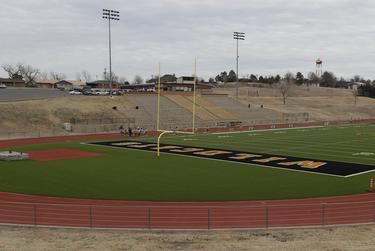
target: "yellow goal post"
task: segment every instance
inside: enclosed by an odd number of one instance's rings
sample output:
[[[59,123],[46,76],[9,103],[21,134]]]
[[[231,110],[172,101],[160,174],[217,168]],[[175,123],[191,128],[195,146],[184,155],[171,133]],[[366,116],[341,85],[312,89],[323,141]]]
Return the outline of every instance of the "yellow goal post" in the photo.
[[[191,132],[187,131],[169,130],[164,130],[160,128],[160,110],[161,88],[161,73],[160,64],[159,62],[158,69],[158,78],[157,97],[157,132],[159,132],[160,133],[157,140],[157,156],[160,156],[160,143],[162,136],[166,135],[167,134],[187,134],[191,135],[195,134],[195,124],[196,102],[196,96],[197,68],[197,61],[195,58],[194,67],[194,72],[193,95],[193,99],[192,120],[192,128]]]

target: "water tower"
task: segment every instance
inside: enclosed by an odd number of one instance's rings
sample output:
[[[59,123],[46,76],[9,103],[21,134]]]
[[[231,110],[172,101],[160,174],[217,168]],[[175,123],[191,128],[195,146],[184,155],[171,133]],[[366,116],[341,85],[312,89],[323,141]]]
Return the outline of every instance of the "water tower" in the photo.
[[[319,57],[316,61],[316,75],[320,78],[323,74],[323,62]]]

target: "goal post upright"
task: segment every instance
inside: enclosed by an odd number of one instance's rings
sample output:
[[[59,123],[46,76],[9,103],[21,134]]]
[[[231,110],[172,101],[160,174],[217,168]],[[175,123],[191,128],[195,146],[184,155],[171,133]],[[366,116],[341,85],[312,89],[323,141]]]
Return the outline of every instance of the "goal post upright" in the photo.
[[[197,72],[197,62],[195,57],[194,68],[194,76],[193,74],[194,79],[193,88],[193,100],[192,121],[192,130],[191,132],[185,131],[178,131],[164,130],[160,129],[160,110],[161,90],[161,76],[160,63],[159,61],[158,70],[158,80],[157,87],[158,91],[157,98],[157,123],[156,127],[158,133],[159,131],[160,133],[157,140],[157,155],[159,158],[160,154],[160,141],[163,135],[168,134],[176,133],[194,135],[196,130],[195,125],[196,104],[196,92]]]
[[[161,79],[160,74],[161,72],[160,67],[160,63],[159,61],[158,68],[158,89],[157,106],[157,128],[156,128],[159,133],[160,130],[160,99]]]
[[[194,68],[194,76],[193,93],[193,105],[192,122],[192,132],[194,135],[195,131],[195,121],[196,105],[196,91],[197,75],[197,61],[195,57]]]

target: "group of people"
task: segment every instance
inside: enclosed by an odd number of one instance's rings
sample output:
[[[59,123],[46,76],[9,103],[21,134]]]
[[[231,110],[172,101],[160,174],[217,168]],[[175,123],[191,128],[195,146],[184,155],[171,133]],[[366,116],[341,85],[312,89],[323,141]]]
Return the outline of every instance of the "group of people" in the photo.
[[[121,125],[119,129],[120,129],[121,136],[122,135],[128,135],[129,137],[136,136],[140,136],[147,135],[147,128],[139,127],[139,126],[133,129],[130,127],[127,128],[129,129],[126,129]]]

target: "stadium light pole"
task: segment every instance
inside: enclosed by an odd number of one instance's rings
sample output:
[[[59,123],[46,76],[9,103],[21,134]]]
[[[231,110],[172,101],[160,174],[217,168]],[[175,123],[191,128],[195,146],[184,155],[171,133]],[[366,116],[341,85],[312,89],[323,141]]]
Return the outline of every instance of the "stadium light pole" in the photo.
[[[239,77],[238,73],[239,63],[239,40],[245,40],[245,33],[241,32],[234,32],[234,37],[232,37],[236,40],[237,48],[236,65],[236,80],[237,84],[236,91],[236,96],[238,99],[238,85]]]
[[[120,12],[115,10],[103,9],[103,14],[102,18],[108,20],[109,32],[109,59],[110,77],[110,97],[112,97],[112,87],[113,83],[112,74],[112,55],[111,50],[112,52],[111,43],[111,20],[119,21],[120,19]]]

